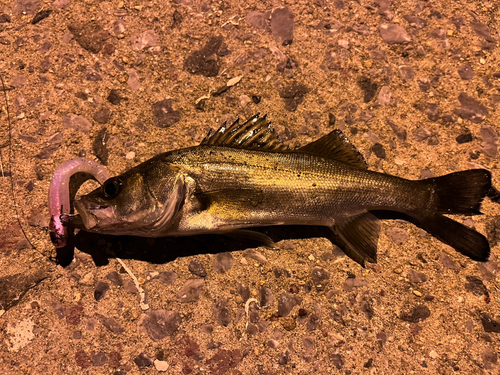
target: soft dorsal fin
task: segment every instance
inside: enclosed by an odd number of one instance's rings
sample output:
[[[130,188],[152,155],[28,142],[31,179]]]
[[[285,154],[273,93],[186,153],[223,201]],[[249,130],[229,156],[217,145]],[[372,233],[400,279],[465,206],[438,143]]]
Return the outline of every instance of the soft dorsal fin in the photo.
[[[367,169],[368,167],[364,158],[361,154],[340,130],[336,129],[330,133],[298,149],[297,151],[313,154],[337,160],[359,169]]]
[[[211,145],[260,150],[273,151],[286,151],[288,148],[279,141],[275,134],[270,122],[266,120],[266,116],[261,118],[258,113],[242,124],[237,119],[232,125],[227,128],[225,123],[215,132],[210,131],[200,145]]]

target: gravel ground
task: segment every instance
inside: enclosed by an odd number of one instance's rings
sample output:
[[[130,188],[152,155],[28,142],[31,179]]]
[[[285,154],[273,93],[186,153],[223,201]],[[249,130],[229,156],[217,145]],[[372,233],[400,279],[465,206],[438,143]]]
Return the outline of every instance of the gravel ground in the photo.
[[[198,144],[210,128],[217,128],[221,122],[267,113],[282,141],[294,148],[316,139],[340,127],[366,158],[371,169],[413,179],[479,167],[492,170],[495,185],[499,185],[498,146],[500,89],[499,8],[495,1],[420,1],[360,0],[255,2],[180,0],[171,2],[4,0],[0,8],[0,73],[6,85],[12,128],[10,141],[5,102],[0,103],[1,132],[0,291],[0,366],[2,374],[313,374],[497,374],[500,345],[500,308],[498,270],[500,227],[499,205],[488,200],[483,205],[484,216],[458,219],[488,235],[493,253],[487,264],[471,261],[409,223],[384,220],[377,263],[361,268],[327,240],[321,228],[269,228],[279,240],[279,250],[256,248],[222,236],[158,239],[77,234],[75,254],[66,254],[64,267],[54,262],[55,253],[46,230],[48,223],[47,192],[52,173],[62,161],[82,155],[104,164],[115,175],[161,152]],[[93,187],[88,183],[80,190],[87,191]]]

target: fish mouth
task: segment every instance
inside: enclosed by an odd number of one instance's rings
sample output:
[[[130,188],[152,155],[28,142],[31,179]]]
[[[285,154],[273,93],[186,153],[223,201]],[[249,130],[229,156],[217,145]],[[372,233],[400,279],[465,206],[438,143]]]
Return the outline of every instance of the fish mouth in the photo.
[[[75,201],[74,204],[75,208],[78,212],[85,228],[85,230],[90,231],[99,227],[105,224],[107,218],[109,220],[113,215],[113,208],[109,206],[104,206],[95,204],[91,202],[87,202],[80,199]]]

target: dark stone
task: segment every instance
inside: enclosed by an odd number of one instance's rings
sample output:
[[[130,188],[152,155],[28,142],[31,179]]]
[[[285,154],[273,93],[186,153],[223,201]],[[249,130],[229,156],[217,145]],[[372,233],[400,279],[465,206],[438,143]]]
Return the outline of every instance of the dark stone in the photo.
[[[305,96],[309,90],[305,85],[296,82],[292,82],[291,84],[283,88],[280,92],[280,96],[284,101],[285,105],[285,109],[292,112],[296,110],[298,106],[303,102]]]
[[[427,26],[427,21],[424,19],[416,16],[410,15],[406,15],[402,17],[411,25],[409,26],[416,27],[418,30]]]
[[[99,301],[104,298],[105,295],[110,288],[109,284],[107,282],[99,281],[98,281],[95,286],[94,295],[94,299],[95,297],[96,301]]]
[[[170,99],[165,99],[157,102],[152,105],[152,110],[154,118],[154,123],[156,127],[163,128],[167,128],[173,125],[179,121],[181,116],[180,111],[172,109],[172,105],[173,101]]]
[[[92,82],[102,81],[102,77],[96,70],[91,68],[92,67],[87,67],[84,74],[85,74],[85,79]]]
[[[454,24],[457,29],[460,29],[464,24],[464,18],[461,16],[455,16],[451,18],[452,23]]]
[[[467,281],[465,285],[465,289],[469,292],[470,292],[477,296],[489,296],[489,293],[486,287],[483,282],[479,277],[473,276],[466,276]]]
[[[439,29],[439,28],[434,30],[429,33],[429,37],[431,37],[437,39],[443,40],[447,38],[446,31],[443,29]]]
[[[427,103],[427,107],[425,110],[425,114],[426,114],[428,119],[432,121],[436,121],[439,120],[439,115],[440,113],[438,105],[435,103]]]
[[[497,40],[491,36],[489,28],[487,25],[477,22],[471,22],[470,24],[471,28],[475,31],[475,33],[485,39],[486,41],[490,42],[494,42]]]
[[[321,322],[321,317],[314,313],[308,316],[306,327],[308,331],[312,331],[316,330],[319,326]]]
[[[373,318],[374,314],[374,310],[372,306],[368,301],[364,300],[365,301],[362,301],[360,306],[361,310],[365,315],[368,320],[370,320]]]
[[[271,289],[261,286],[259,289],[259,304],[261,307],[270,306],[274,304],[274,297],[272,292]]]
[[[221,274],[225,273],[233,266],[234,262],[234,260],[231,254],[232,253],[225,252],[227,253],[219,253],[215,255],[215,257],[213,267],[214,271]]]
[[[98,352],[92,356],[91,361],[92,359],[92,365],[95,366],[101,366],[105,365],[108,361],[108,359],[105,353],[101,351],[102,352]]]
[[[180,302],[185,303],[194,302],[198,301],[204,285],[204,279],[191,279],[186,281],[182,288],[176,293],[177,298]]]
[[[411,39],[404,28],[396,24],[379,24],[379,29],[382,39],[388,44],[400,44],[407,43],[411,41]]]
[[[269,26],[267,20],[266,14],[262,12],[258,11],[249,11],[246,16],[245,19],[251,26],[258,29],[263,30],[269,31]]]
[[[7,14],[4,14],[0,15],[0,24],[5,23],[10,23],[11,21],[11,17]]]
[[[230,374],[229,370],[237,367],[243,358],[243,354],[240,349],[229,350],[219,349],[216,353],[212,358],[207,359],[206,363],[209,369],[211,374],[215,375],[219,375]]]
[[[486,229],[487,237],[492,247],[496,246],[500,241],[500,216],[494,216],[488,221],[486,225]]]
[[[294,307],[298,305],[301,301],[298,297],[291,293],[286,293],[282,295],[281,295],[278,301],[278,312],[277,312],[279,317],[287,317],[293,308]]]
[[[288,45],[292,43],[293,39],[294,20],[294,16],[290,9],[286,7],[280,7],[282,8],[277,8],[272,11],[271,16],[270,25],[272,34],[275,40],[280,43],[284,45]]]
[[[197,258],[194,258],[189,264],[188,268],[191,273],[197,276],[202,277],[206,277],[207,275],[207,273],[204,266],[203,265]]]
[[[82,92],[77,92],[76,94],[75,92],[75,97],[76,97],[82,100],[86,101],[88,99],[88,95],[86,93]]]
[[[159,341],[163,339],[168,336],[171,336],[179,327],[181,325],[182,319],[180,315],[177,311],[151,310],[146,313],[145,317],[141,320],[140,324],[146,331],[149,337],[154,341]]]
[[[245,302],[250,298],[250,289],[249,287],[238,282],[236,282],[236,288],[238,293],[241,297],[244,303]]]
[[[92,364],[92,360],[90,356],[84,351],[82,350],[75,353],[75,360],[78,366],[79,366],[83,369],[90,367]]]
[[[480,313],[480,319],[482,324],[485,331],[486,332],[500,333],[500,323],[492,319],[488,314],[483,312],[484,313]]]
[[[386,60],[386,56],[384,51],[377,48],[377,49],[370,50],[369,53],[370,59],[375,60]]]
[[[67,324],[72,325],[77,325],[80,323],[81,319],[81,315],[83,311],[83,305],[81,301],[80,302],[74,305],[73,305],[66,310],[66,320]]]
[[[288,350],[283,352],[279,355],[278,364],[284,366],[290,361],[290,354]]]
[[[295,60],[291,58],[287,58],[287,60],[282,62],[278,63],[276,67],[277,71],[282,72],[298,69],[298,64]]]
[[[403,82],[407,82],[413,80],[415,75],[415,74],[412,67],[410,66],[400,66],[399,69],[401,77],[403,81]]]
[[[413,323],[417,323],[421,321],[423,321],[429,317],[431,313],[429,309],[429,308],[424,305],[418,305],[414,307],[409,311],[400,314],[400,319],[407,322]]]
[[[386,159],[386,153],[385,149],[383,145],[379,143],[377,143],[373,145],[371,149],[378,158],[382,159]]]
[[[152,358],[151,358],[144,353],[140,353],[134,360],[135,364],[141,369],[143,369],[149,367],[153,365],[153,362]]]
[[[217,302],[213,304],[212,308],[212,312],[215,318],[215,319],[219,325],[226,327],[228,326],[232,319],[232,315],[230,310],[228,304],[227,300],[224,298],[220,298]]]
[[[481,151],[487,156],[492,158],[496,158],[498,154],[498,136],[496,130],[490,125],[483,125],[480,130],[481,137],[482,141],[481,146],[482,147]]]
[[[172,285],[178,277],[178,276],[175,272],[171,271],[161,271],[157,277],[160,281],[168,285]]]
[[[341,369],[343,368],[344,364],[341,354],[335,353],[331,355],[332,362],[335,367],[340,370]]]
[[[116,49],[114,45],[110,43],[108,43],[104,45],[102,51],[104,54],[111,55],[115,52]],[[90,77],[87,76],[85,77],[89,80],[93,80],[88,78]],[[101,79],[99,80],[102,80],[102,76]],[[100,78],[100,75],[99,76]]]
[[[444,115],[441,117],[441,121],[443,121],[445,123],[453,123],[455,122],[455,118],[454,120],[453,116],[449,115]]]
[[[84,24],[76,23],[68,25],[68,29],[73,35],[75,39],[81,47],[95,54],[99,53],[103,46],[105,42],[110,36],[108,32],[102,29],[101,25],[97,22],[89,22]]]
[[[328,125],[329,127],[333,127],[335,125],[336,119],[335,115],[331,113],[328,113]]]
[[[424,273],[416,271],[412,269],[409,269],[408,272],[408,279],[413,283],[422,283],[427,281],[428,279],[426,275]]]
[[[103,165],[108,165],[109,151],[107,147],[108,142],[110,137],[107,131],[107,128],[102,128],[96,136],[92,144],[93,152],[96,157],[100,160]]]
[[[171,28],[175,28],[179,26],[182,22],[184,18],[182,14],[176,9],[173,14],[172,17],[172,23]]]
[[[64,115],[62,121],[64,129],[65,128],[71,128],[77,131],[83,132],[86,133],[90,131],[92,127],[92,125],[84,116],[78,115],[71,113],[67,113],[69,114]]]
[[[50,9],[44,9],[46,10],[42,10],[35,15],[30,23],[34,25],[38,23],[49,16],[52,12],[52,10]]]
[[[114,271],[112,271],[106,275],[106,278],[111,281],[114,285],[118,286],[122,286],[123,284],[123,280],[121,276],[118,272]]]
[[[393,121],[386,117],[386,124],[388,124],[391,128],[395,134],[398,139],[401,143],[406,141],[407,137],[407,133],[406,129],[400,127],[396,125]]]
[[[481,354],[481,358],[483,362],[485,370],[492,370],[497,367],[498,361],[498,355],[496,351],[491,348],[487,346],[482,350]]]
[[[357,81],[357,83],[360,88],[364,93],[364,97],[363,99],[364,103],[367,103],[371,101],[375,96],[378,86],[378,84],[374,82],[369,78],[364,76],[361,76]]]
[[[26,273],[21,273],[0,277],[0,310],[8,310],[19,303],[28,290],[34,287],[48,276],[46,269],[39,269],[34,271],[29,271]]]
[[[471,133],[469,129],[465,129],[463,133],[456,137],[456,142],[460,144],[462,144],[472,142],[473,138]]]
[[[458,270],[458,267],[455,261],[452,260],[447,254],[443,253],[441,253],[439,259],[440,261],[443,265],[445,267],[452,270]]]
[[[459,75],[462,80],[471,80],[473,77],[474,76],[474,72],[473,68],[469,65],[465,63],[463,65],[459,67],[457,71]]]
[[[119,91],[115,89],[111,89],[110,93],[107,98],[108,101],[114,105],[118,105],[120,104],[122,100],[127,100],[127,98],[120,95]]]
[[[461,107],[454,110],[454,113],[458,116],[462,118],[467,119],[474,123],[481,123],[489,113],[486,107],[478,101],[473,98],[469,96],[464,92],[459,94],[458,100],[461,102]]]
[[[189,73],[197,75],[203,75],[207,77],[216,77],[219,71],[219,65],[217,52],[221,46],[223,39],[221,35],[217,37],[212,37],[201,49],[194,52],[185,60],[184,67]]]
[[[40,5],[40,1],[38,0],[16,0],[14,4],[13,13],[14,14],[18,15],[23,14],[33,14],[38,9]]]
[[[314,285],[318,291],[320,290],[324,290],[329,281],[330,275],[326,270],[321,267],[317,266],[315,266],[312,270],[311,274]]]
[[[335,8],[339,10],[343,10],[345,8],[345,4],[343,0],[334,0],[334,4]]]
[[[125,331],[124,330],[120,324],[113,318],[112,317],[108,317],[100,316],[101,322],[108,330],[116,334],[121,334]]]
[[[252,102],[253,100],[254,104],[259,104],[261,102],[261,98],[263,97],[254,95],[252,97]]]

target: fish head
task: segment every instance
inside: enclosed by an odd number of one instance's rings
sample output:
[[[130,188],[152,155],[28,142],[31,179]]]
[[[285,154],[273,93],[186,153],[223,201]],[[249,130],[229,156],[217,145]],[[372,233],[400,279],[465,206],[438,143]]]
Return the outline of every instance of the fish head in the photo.
[[[185,201],[186,191],[184,177],[177,167],[163,163],[159,166],[138,166],[119,176],[113,177],[105,181],[102,186],[76,200],[75,207],[79,214],[85,230],[105,234],[117,234],[156,237],[167,231],[174,219],[180,211]]]

